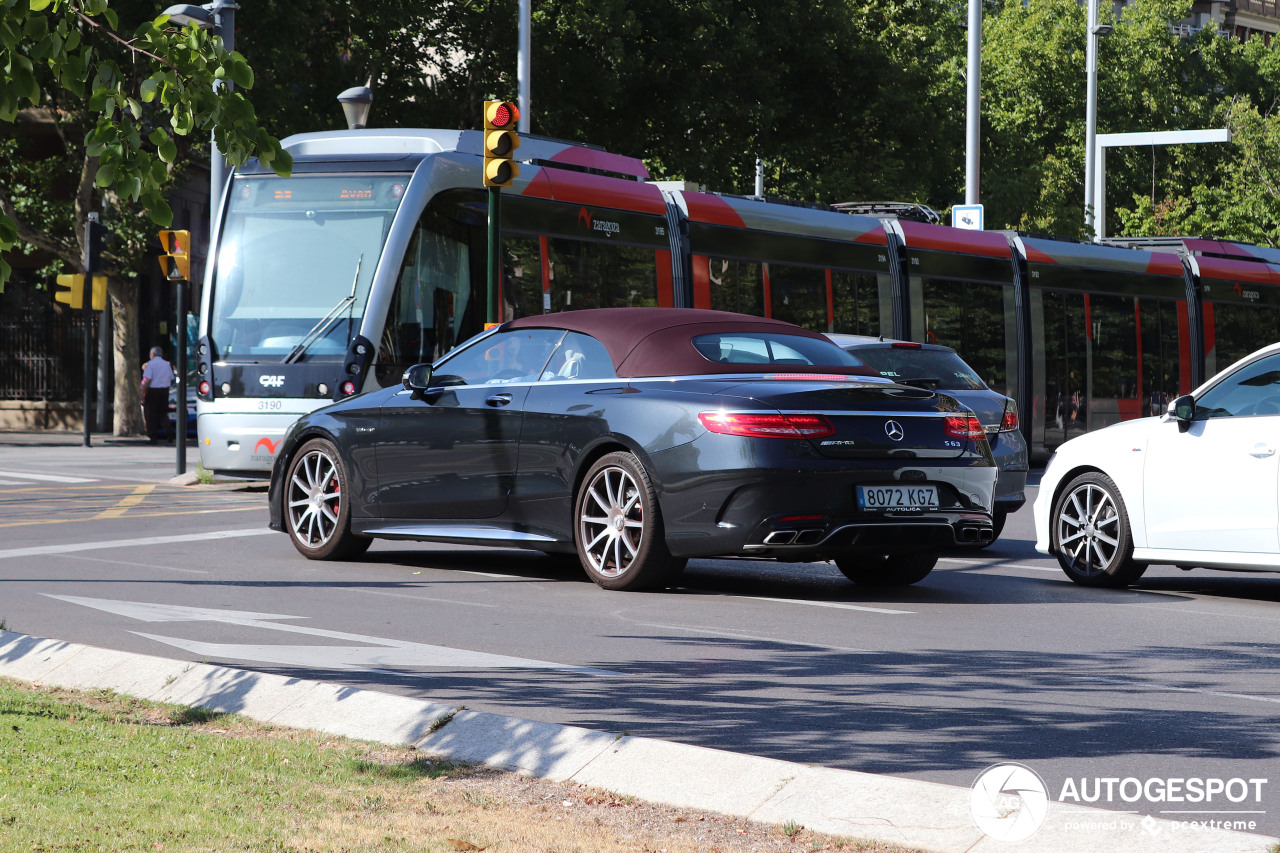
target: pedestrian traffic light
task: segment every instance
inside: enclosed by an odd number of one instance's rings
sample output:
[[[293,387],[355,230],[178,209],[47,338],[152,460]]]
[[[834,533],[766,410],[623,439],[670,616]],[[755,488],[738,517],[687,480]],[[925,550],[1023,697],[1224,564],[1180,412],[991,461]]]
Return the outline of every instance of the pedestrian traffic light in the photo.
[[[84,276],[80,274],[61,274],[56,277],[57,286],[67,288],[66,292],[57,292],[54,297],[56,301],[64,303],[75,310],[83,307],[84,293]]]
[[[514,151],[520,147],[520,139],[515,129],[520,115],[517,103],[506,101],[486,101],[484,113],[484,162],[483,185],[490,187],[508,187],[519,174],[519,167],[514,161]]]
[[[97,214],[90,214],[90,218],[85,222],[84,245],[82,259],[82,267],[88,273],[100,271],[102,267],[102,255],[104,246],[106,226],[97,219]]]
[[[165,254],[160,256],[159,260],[163,274],[168,281],[184,281],[189,279],[190,271],[190,232],[186,230],[160,230],[159,237]]]

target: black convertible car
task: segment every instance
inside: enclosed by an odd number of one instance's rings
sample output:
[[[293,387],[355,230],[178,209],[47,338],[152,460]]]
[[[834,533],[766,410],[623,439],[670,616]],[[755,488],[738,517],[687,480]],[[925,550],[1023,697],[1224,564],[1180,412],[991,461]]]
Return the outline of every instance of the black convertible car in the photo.
[[[471,340],[436,363],[411,366],[400,385],[376,390],[321,408],[295,422],[278,452],[270,487],[271,529],[286,531],[301,554],[313,559],[355,559],[375,537],[516,547],[576,555],[592,580],[609,589],[647,589],[675,582],[689,557],[733,555],[792,561],[832,560],[852,581],[878,585],[914,584],[932,571],[940,547],[989,540],[996,473],[983,426],[971,412],[946,395],[887,382],[823,336],[781,321],[722,312],[685,309],[587,309],[517,319]]]

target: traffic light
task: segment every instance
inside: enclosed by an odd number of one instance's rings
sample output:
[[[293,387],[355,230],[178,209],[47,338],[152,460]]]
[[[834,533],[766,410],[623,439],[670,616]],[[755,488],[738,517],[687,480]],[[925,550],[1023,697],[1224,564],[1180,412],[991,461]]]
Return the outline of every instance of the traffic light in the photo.
[[[520,116],[518,106],[512,101],[486,101],[484,113],[484,162],[483,185],[489,187],[508,187],[519,174],[519,166],[513,161],[514,153],[520,146],[520,139],[515,129]]]
[[[98,220],[96,214],[90,214],[90,218],[85,222],[85,238],[82,259],[82,267],[88,273],[98,272],[102,267],[102,254],[104,245],[106,226]]]
[[[57,292],[54,297],[56,301],[64,303],[75,310],[83,308],[84,290],[84,276],[80,274],[61,274],[56,277],[57,286],[67,288],[66,292]]]
[[[81,274],[61,274],[56,277],[57,286],[68,288],[63,292],[55,293],[55,300],[66,304],[73,309],[80,309],[86,307],[84,303],[85,292],[84,283],[85,276]],[[107,291],[107,277],[103,275],[94,275],[91,279],[90,307],[96,311],[104,310],[106,305]]]
[[[107,277],[104,275],[92,275],[91,302],[92,310],[97,311],[105,310],[107,295]]]
[[[165,252],[159,259],[163,275],[170,281],[184,281],[189,279],[190,271],[190,233],[186,230],[160,230],[159,235],[160,241]]]

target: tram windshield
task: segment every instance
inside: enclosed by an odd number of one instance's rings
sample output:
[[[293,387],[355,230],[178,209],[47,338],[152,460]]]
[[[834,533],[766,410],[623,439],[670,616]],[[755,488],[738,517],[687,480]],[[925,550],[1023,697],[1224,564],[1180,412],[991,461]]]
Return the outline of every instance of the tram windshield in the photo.
[[[230,201],[217,256],[208,335],[220,360],[232,362],[341,360],[352,337],[358,332],[374,273],[409,175],[354,173],[347,175],[301,175],[292,178],[237,176],[230,189]]]

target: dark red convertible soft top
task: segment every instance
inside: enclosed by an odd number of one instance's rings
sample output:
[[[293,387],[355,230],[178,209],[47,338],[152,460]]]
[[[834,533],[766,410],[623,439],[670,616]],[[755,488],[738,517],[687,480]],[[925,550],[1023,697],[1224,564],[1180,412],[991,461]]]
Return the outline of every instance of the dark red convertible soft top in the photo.
[[[720,311],[672,308],[602,308],[529,316],[505,323],[503,329],[552,328],[580,332],[598,340],[608,349],[618,377],[682,376],[712,373],[811,373],[820,368],[822,373],[877,376],[870,368],[842,363],[827,365],[743,364],[714,362],[703,356],[692,344],[692,338],[707,334],[743,332],[768,332],[816,339],[830,344],[834,358],[842,357],[843,351],[823,335],[783,321]]]

